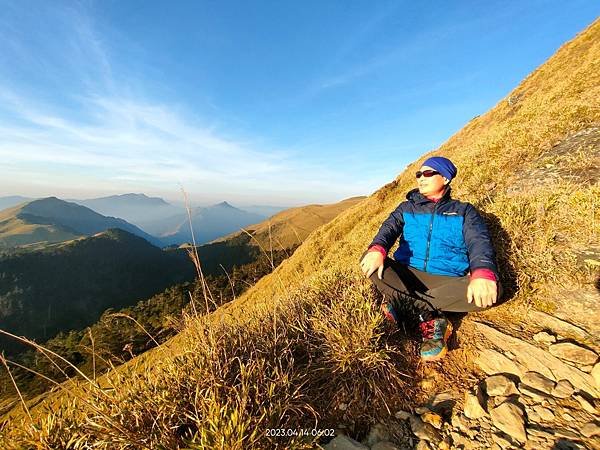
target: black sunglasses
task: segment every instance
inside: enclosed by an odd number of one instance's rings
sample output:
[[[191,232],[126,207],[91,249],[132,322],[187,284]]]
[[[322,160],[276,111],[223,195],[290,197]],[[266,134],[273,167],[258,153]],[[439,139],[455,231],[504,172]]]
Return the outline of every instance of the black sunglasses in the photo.
[[[421,176],[430,177],[440,174],[440,173],[434,170],[427,170],[423,171],[417,171],[416,174],[416,178],[420,178]]]

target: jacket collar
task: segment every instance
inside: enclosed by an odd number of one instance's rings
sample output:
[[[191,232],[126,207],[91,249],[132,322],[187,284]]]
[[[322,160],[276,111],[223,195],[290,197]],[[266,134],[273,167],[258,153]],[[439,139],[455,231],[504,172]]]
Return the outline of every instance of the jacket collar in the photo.
[[[430,200],[419,192],[418,188],[415,188],[407,193],[406,198],[410,201],[416,204],[435,203]],[[450,185],[447,185],[443,195],[437,203],[441,203],[445,202],[450,199],[451,195],[451,189]]]

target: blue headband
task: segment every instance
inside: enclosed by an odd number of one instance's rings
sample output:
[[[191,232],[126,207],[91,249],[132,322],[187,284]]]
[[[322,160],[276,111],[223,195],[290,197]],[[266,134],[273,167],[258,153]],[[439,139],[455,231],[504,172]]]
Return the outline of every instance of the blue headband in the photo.
[[[457,173],[457,169],[455,165],[448,159],[443,157],[438,156],[434,156],[429,158],[422,163],[422,166],[428,166],[437,171],[444,177],[451,181],[455,177]]]

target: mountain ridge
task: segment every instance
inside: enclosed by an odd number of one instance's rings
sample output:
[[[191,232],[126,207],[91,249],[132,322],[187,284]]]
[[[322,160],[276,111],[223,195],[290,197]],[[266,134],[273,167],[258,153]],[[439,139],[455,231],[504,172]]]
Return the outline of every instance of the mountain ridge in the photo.
[[[68,240],[83,236],[95,234],[110,228],[121,228],[145,239],[154,246],[163,246],[161,241],[122,219],[104,216],[84,206],[62,200],[55,197],[49,197],[42,199],[34,200],[0,212],[0,244],[6,247],[32,244],[44,241],[50,243]]]

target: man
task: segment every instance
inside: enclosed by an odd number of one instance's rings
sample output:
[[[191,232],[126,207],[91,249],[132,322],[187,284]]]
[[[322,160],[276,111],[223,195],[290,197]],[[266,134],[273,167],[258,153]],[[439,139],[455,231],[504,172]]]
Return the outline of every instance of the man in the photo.
[[[431,157],[425,161],[416,175],[418,188],[411,190],[406,196],[407,200],[401,203],[384,222],[360,262],[363,273],[370,278],[385,298],[381,306],[387,319],[398,323],[398,317],[393,305],[403,301],[411,301],[419,312],[420,328],[423,339],[420,352],[423,360],[427,361],[440,359],[447,353],[447,342],[452,332],[452,326],[441,311],[466,312],[482,310],[492,306],[502,295],[495,255],[486,224],[472,204],[452,199],[450,183],[457,173],[457,168],[449,159],[442,157]],[[399,238],[399,244],[393,259],[387,258],[387,253]]]

